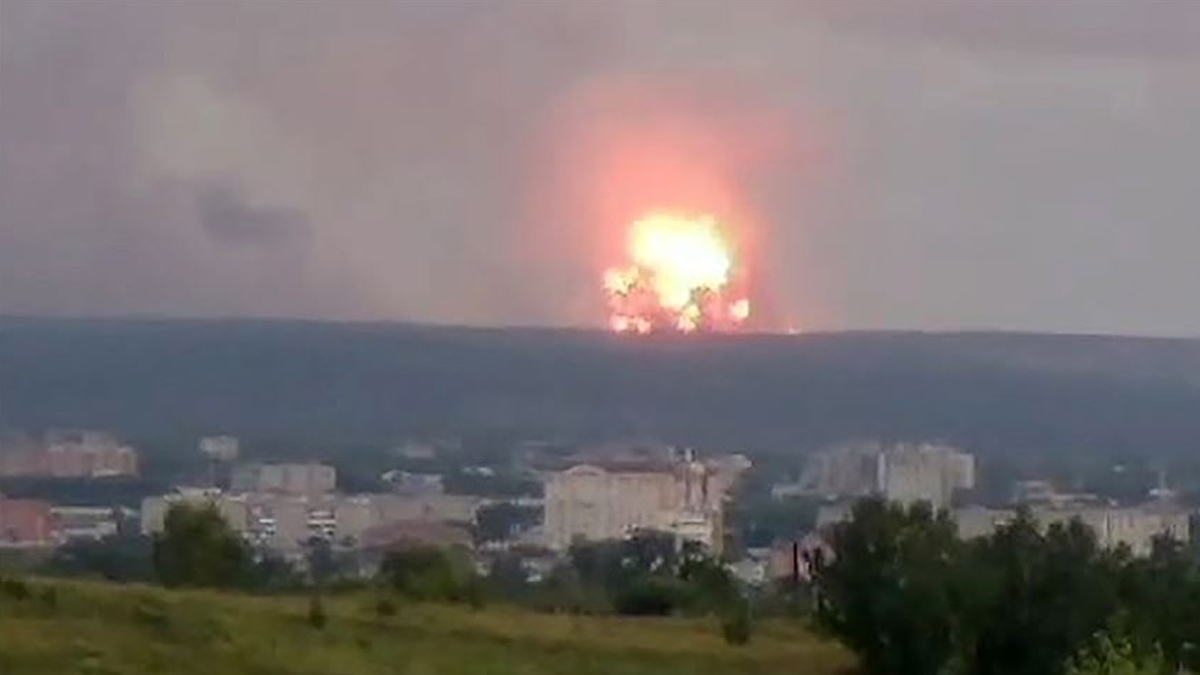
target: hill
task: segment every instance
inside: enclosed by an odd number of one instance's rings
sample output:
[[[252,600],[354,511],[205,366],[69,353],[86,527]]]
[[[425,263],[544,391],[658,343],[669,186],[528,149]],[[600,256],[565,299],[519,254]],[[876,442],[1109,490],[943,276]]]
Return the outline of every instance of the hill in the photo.
[[[47,582],[38,582],[30,599],[15,600],[7,593],[0,602],[0,672],[13,675],[75,673],[138,675],[142,673],[303,674],[365,675],[384,672],[441,675],[474,673],[535,675],[553,673],[631,675],[791,673],[801,675],[830,675],[847,671],[851,660],[839,647],[814,639],[795,624],[767,624],[748,646],[726,646],[714,625],[702,620],[609,618],[534,614],[510,608],[472,609],[437,605],[401,605],[395,616],[377,616],[368,596],[339,596],[326,600],[327,624],[322,630],[308,624],[306,598],[266,598],[204,592],[170,592],[159,589],[80,582],[54,582],[55,598],[52,605],[42,598]]]
[[[852,437],[936,438],[960,443],[982,453],[1091,453],[1105,455],[1195,456],[1200,432],[1200,340],[993,333],[864,333],[633,338],[583,330],[480,329],[392,324],[349,324],[283,321],[117,320],[31,319],[0,318],[0,428],[34,430],[52,427],[105,427],[133,437],[196,436],[215,432],[331,445],[393,441],[408,435],[469,435],[473,433],[574,440],[637,436],[705,446],[792,451]]]

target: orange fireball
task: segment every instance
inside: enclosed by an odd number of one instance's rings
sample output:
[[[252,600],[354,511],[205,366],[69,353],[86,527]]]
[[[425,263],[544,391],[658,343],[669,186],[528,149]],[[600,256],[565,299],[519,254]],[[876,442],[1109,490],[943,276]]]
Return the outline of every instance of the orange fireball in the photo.
[[[663,331],[732,330],[743,324],[750,314],[749,300],[731,290],[734,265],[732,250],[715,217],[710,215],[687,215],[663,211],[650,212],[633,223],[630,230],[628,251],[631,263],[626,266],[610,268],[604,272],[603,284],[609,298],[610,326],[614,331],[644,333]]]

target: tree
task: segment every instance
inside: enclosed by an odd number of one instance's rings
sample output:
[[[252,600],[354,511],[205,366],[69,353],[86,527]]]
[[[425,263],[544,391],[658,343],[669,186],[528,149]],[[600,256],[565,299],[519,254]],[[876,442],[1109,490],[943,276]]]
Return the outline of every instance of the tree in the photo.
[[[963,563],[962,652],[973,673],[980,675],[1060,675],[1065,662],[1088,643],[1097,632],[1104,630],[1118,608],[1116,571],[1120,561],[1101,552],[1092,530],[1077,520],[1051,526],[1043,536],[1029,514],[1023,512],[1015,521],[973,547]]]
[[[877,499],[865,499],[854,505],[851,520],[834,527],[830,537],[833,558],[816,561],[817,622],[859,654],[868,672],[884,675],[937,675],[952,656],[954,628],[951,582],[958,545],[953,525],[944,514],[937,516],[924,504],[906,508]]]
[[[153,546],[154,567],[160,580],[165,586],[231,587],[246,582],[249,557],[247,548],[237,533],[230,528],[215,507],[174,504],[168,511],[163,532],[154,537]]]
[[[482,602],[482,586],[474,571],[471,561],[458,550],[443,550],[432,547],[414,547],[393,551],[386,555],[380,567],[380,577],[400,594],[415,599],[477,603]]]
[[[479,507],[475,514],[475,536],[481,541],[504,541],[524,529],[532,527],[542,519],[542,509],[531,506],[521,506],[507,501]]]
[[[126,582],[137,582],[152,581],[155,576],[151,541],[148,537],[115,535],[96,540],[73,540],[59,547],[43,568],[43,572],[53,575],[74,576],[96,576],[109,581]]]
[[[1163,655],[1169,662],[1200,671],[1200,569],[1191,558],[1185,546],[1177,540],[1164,536],[1155,540],[1149,558],[1131,561],[1122,572],[1121,595],[1132,648],[1139,654],[1161,649]]]
[[[336,577],[338,570],[338,564],[331,543],[323,537],[312,537],[306,543],[305,547],[309,576],[313,584],[320,587]]]
[[[1154,654],[1139,660],[1135,655],[1135,650],[1129,642],[1121,641],[1113,641],[1107,634],[1100,634],[1088,648],[1077,655],[1066,667],[1066,675],[1164,675],[1171,670],[1160,654]]]

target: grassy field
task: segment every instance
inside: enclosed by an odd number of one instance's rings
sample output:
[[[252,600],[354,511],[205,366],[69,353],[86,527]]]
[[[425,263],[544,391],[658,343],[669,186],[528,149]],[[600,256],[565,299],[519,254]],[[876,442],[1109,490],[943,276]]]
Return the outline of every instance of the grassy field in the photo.
[[[740,647],[725,645],[714,621],[699,619],[643,619],[536,614],[515,608],[491,606],[483,609],[429,604],[399,604],[393,616],[381,616],[374,607],[379,596],[351,595],[325,598],[326,625],[319,630],[308,622],[308,598],[268,598],[206,592],[168,592],[157,588],[55,581],[52,599],[45,590],[51,583],[34,581],[30,598],[0,597],[0,675],[69,673],[137,675],[143,673],[362,675],[381,673],[409,675],[595,673],[631,675],[788,673],[794,675],[848,674],[852,661],[841,648],[810,635],[794,622],[760,623],[750,644]]]

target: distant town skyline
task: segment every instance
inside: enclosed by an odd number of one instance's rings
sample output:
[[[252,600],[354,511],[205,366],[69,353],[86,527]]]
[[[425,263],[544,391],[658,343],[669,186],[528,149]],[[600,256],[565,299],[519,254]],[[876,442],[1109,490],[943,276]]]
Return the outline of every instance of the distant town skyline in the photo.
[[[235,316],[603,327],[606,318],[600,272],[619,262],[623,227],[646,208],[679,208],[718,214],[733,232],[746,261],[756,329],[976,329],[1200,336],[1200,215],[1195,196],[1200,165],[1200,3],[1138,0],[757,2],[436,2],[416,1],[149,3],[136,0],[4,1],[0,19],[0,314]]]

